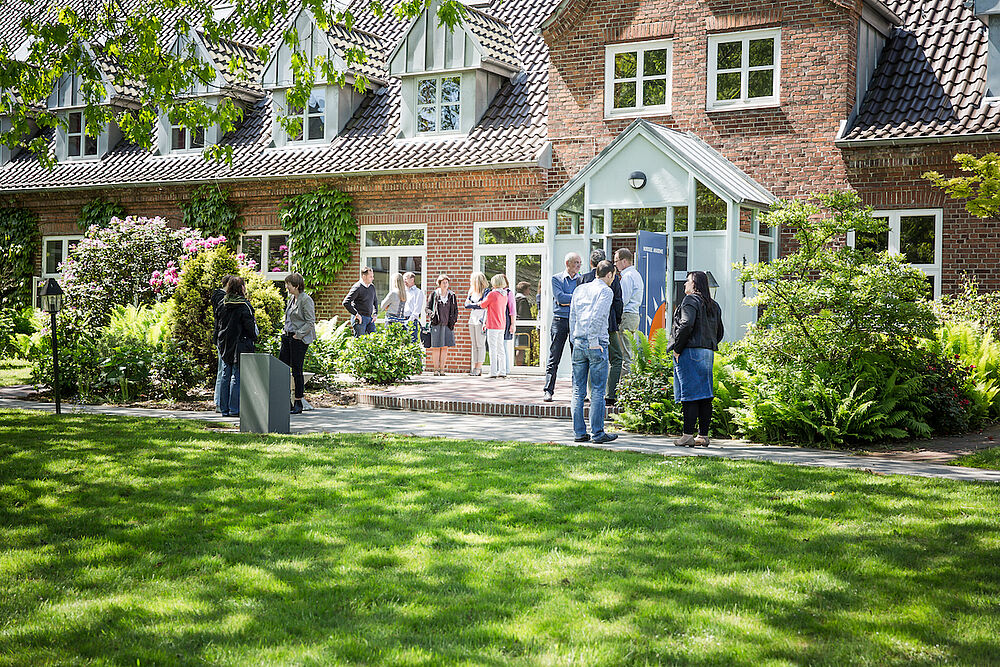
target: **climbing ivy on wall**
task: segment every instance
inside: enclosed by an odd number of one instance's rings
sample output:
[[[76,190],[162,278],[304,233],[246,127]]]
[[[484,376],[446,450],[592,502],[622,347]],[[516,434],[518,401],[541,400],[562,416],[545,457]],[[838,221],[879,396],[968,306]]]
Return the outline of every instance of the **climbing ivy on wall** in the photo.
[[[295,270],[303,275],[308,283],[315,286],[328,285],[333,282],[337,273],[350,259],[352,245],[356,238],[358,227],[350,199],[347,195],[330,187],[325,187],[317,190],[285,198],[280,211],[282,227],[290,233],[291,254]]]
[[[0,208],[0,308],[23,307],[31,303],[31,277],[34,272],[34,258],[39,240],[39,232],[36,214],[26,209],[13,207]]]
[[[114,217],[124,218],[127,210],[119,203],[99,197],[85,204],[81,210],[80,216],[77,221],[77,225],[82,231],[86,231],[93,225],[103,228],[108,226],[109,221]]]
[[[229,192],[215,185],[205,185],[197,188],[192,194],[190,201],[179,204],[183,214],[182,226],[200,230],[206,237],[221,236],[226,237],[226,245],[235,251],[239,239],[244,230],[244,220],[238,207],[229,201]]]

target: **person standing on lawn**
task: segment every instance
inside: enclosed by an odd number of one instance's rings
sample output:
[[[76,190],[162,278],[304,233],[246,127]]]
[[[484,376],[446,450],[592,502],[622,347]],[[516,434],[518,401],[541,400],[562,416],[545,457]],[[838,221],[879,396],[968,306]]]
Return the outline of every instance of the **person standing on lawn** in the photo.
[[[403,274],[404,283],[406,290],[406,306],[404,309],[404,316],[407,320],[407,326],[411,328],[413,342],[419,342],[420,324],[419,320],[423,311],[425,296],[422,290],[416,286],[416,275],[412,272],[407,272]]]
[[[580,286],[574,291],[571,303],[569,323],[571,337],[573,341],[573,400],[572,411],[575,442],[591,441],[600,444],[615,440],[618,436],[604,431],[606,382],[608,377],[608,348],[609,344],[608,319],[614,297],[611,285],[615,276],[615,267],[606,260],[599,263],[596,269],[597,279]],[[584,399],[589,384],[591,388],[590,417],[591,434],[587,435],[587,426],[584,416]]]
[[[570,306],[574,290],[582,283],[579,273],[583,260],[577,252],[570,252],[565,257],[565,271],[551,278],[553,298],[553,318],[550,330],[551,341],[546,369],[545,384],[543,390],[543,400],[550,403],[553,399],[558,368],[569,333]],[[574,343],[570,339],[571,350]]]
[[[611,285],[614,297],[609,315],[609,371],[605,401],[607,407],[616,405],[617,386],[621,376],[623,358],[621,338],[619,331],[619,325],[623,312],[623,301],[620,276],[616,273]],[[589,283],[596,279],[597,272],[596,268],[600,262],[607,260],[605,251],[601,249],[595,249],[590,256],[591,271],[583,275],[582,283]]]
[[[258,332],[252,307],[246,297],[245,281],[237,276],[233,276],[227,285],[226,294],[220,308],[218,347],[224,366],[223,380],[220,393],[220,408],[223,416],[239,416],[240,406],[239,396],[240,386],[239,357],[240,353],[253,352],[258,336]]]
[[[226,294],[226,288],[229,282],[234,276],[230,274],[223,277],[221,283],[221,287],[215,290],[210,297],[214,318],[214,327],[212,339],[214,345],[218,346],[219,327],[220,315],[220,308]],[[221,355],[221,352],[218,357],[217,368],[217,375],[214,394],[214,400],[216,412],[222,412],[220,405],[220,397],[224,367]]]
[[[623,304],[623,311],[620,326],[623,362],[622,363],[622,374],[627,376],[630,371],[632,359],[632,340],[639,327],[639,311],[644,295],[644,286],[642,278],[633,264],[633,254],[628,248],[621,248],[615,252],[615,266],[620,273]]]
[[[712,414],[714,352],[725,334],[720,305],[710,296],[707,274],[701,271],[692,271],[687,274],[684,299],[674,311],[667,350],[674,353],[674,385],[675,401],[682,404],[683,432],[674,444],[678,446],[706,446],[710,444],[709,431]],[[697,421],[699,435],[694,435]]]
[[[315,308],[313,299],[303,291],[305,286],[303,277],[297,273],[290,273],[285,279],[285,285],[289,298],[285,314],[285,322],[282,333],[279,360],[290,366],[294,385],[294,401],[290,409],[291,414],[300,414],[303,410],[304,385],[303,364],[308,346],[315,340]]]
[[[368,266],[363,266],[360,272],[360,280],[354,284],[345,297],[342,304],[347,311],[351,314],[352,328],[356,337],[374,332],[378,304],[376,290],[373,284],[374,274],[373,269]]]

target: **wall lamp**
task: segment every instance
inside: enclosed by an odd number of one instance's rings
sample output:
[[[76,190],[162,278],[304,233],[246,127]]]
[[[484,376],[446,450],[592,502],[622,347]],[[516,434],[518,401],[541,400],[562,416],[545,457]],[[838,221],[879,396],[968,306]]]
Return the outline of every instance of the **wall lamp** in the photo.
[[[643,188],[647,182],[646,175],[640,171],[633,171],[628,178],[628,183],[630,187],[637,190]]]

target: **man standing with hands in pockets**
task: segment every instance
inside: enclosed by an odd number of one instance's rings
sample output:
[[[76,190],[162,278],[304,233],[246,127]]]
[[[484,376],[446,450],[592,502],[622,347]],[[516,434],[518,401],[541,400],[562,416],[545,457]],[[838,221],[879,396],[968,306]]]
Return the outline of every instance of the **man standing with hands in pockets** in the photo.
[[[615,440],[618,435],[606,433],[604,429],[605,409],[605,392],[609,368],[609,313],[612,307],[613,295],[611,284],[615,277],[615,269],[610,261],[600,261],[596,269],[597,279],[576,288],[573,293],[569,316],[570,335],[573,342],[573,399],[572,412],[576,442],[590,441],[600,444]],[[584,398],[587,392],[588,380],[591,388],[590,420],[591,434],[587,435],[587,428],[584,416]]]
[[[375,287],[373,283],[374,273],[372,267],[364,266],[360,272],[360,280],[352,286],[342,303],[345,309],[351,314],[352,326],[355,336],[361,336],[374,332],[378,301]]]

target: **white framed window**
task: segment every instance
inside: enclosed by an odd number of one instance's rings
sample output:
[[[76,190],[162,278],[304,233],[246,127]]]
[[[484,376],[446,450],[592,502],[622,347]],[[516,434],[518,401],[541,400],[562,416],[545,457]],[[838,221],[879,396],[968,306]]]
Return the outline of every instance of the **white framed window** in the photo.
[[[669,114],[671,109],[672,75],[672,40],[655,41],[614,45],[606,47],[605,70],[605,117],[647,114]]]
[[[376,292],[380,301],[387,294],[393,274],[412,272],[415,278],[415,285],[427,294],[425,270],[426,264],[426,225],[387,224],[383,225],[366,225],[361,228],[361,265],[373,268]]]
[[[416,81],[416,133],[425,134],[459,132],[461,125],[461,74],[453,74],[437,77],[421,78]]]
[[[305,107],[301,108],[288,104],[286,111],[288,118],[298,118],[302,123],[297,133],[288,135],[288,143],[299,143],[322,142],[326,140],[326,125],[327,121],[326,104],[326,91],[324,87],[313,88]]]
[[[196,128],[193,132],[181,125],[175,125],[171,124],[171,152],[178,152],[199,151],[205,148],[205,129],[201,127]]]
[[[290,264],[291,256],[288,232],[283,230],[270,230],[266,231],[251,231],[243,234],[240,241],[240,251],[245,257],[246,262],[253,262],[256,271],[269,280],[283,280],[290,272]]]
[[[708,85],[707,110],[714,110],[776,106],[780,105],[780,28],[711,35],[708,39]]]
[[[847,240],[849,247],[889,252],[903,255],[908,263],[924,272],[927,276],[935,298],[939,298],[941,294],[942,240],[943,230],[943,209],[907,209],[909,210],[874,211],[872,217],[884,219],[888,224],[888,230],[878,235],[865,235],[850,231]]]
[[[70,111],[67,116],[68,126],[66,130],[67,148],[66,154],[68,158],[82,159],[96,157],[98,153],[98,139],[87,134],[83,111]]]
[[[80,235],[63,235],[59,236],[44,236],[42,245],[43,251],[41,273],[41,278],[62,278],[60,266],[66,259],[73,248],[84,237]]]

